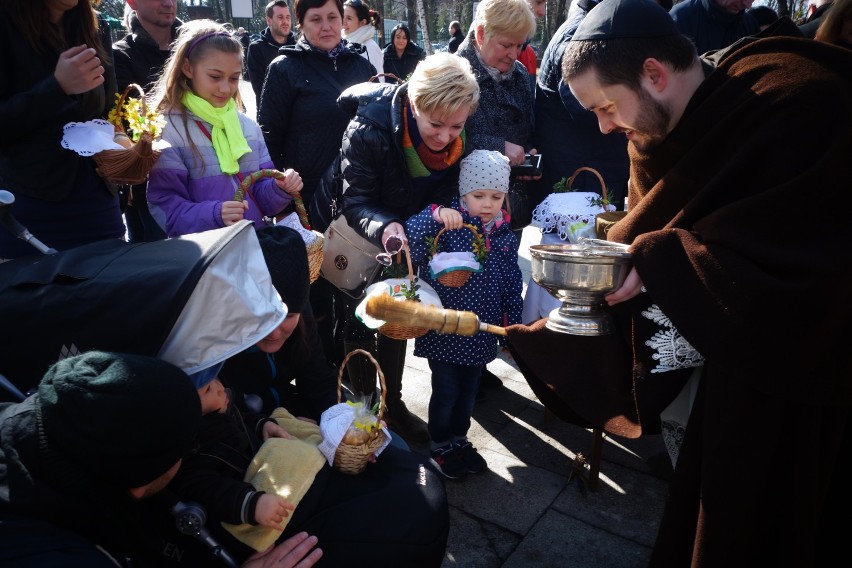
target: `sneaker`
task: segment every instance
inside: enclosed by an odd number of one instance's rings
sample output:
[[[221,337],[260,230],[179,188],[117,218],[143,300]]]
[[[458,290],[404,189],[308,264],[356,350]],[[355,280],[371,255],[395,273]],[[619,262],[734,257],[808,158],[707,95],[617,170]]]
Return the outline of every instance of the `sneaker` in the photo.
[[[431,452],[430,462],[434,465],[443,476],[449,479],[457,479],[465,476],[468,472],[468,467],[462,459],[457,447],[453,444],[449,444],[432,451]]]
[[[469,473],[479,473],[487,469],[487,463],[470,442],[466,439],[462,439],[453,444],[462,460],[464,465]]]

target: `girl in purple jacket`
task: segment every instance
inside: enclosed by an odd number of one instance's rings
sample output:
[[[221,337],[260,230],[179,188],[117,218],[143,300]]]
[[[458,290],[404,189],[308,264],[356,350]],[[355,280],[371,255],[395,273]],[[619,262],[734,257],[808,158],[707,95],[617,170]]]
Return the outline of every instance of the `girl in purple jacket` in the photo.
[[[147,198],[152,215],[170,237],[228,226],[247,218],[259,227],[284,209],[303,185],[300,174],[288,168],[280,179],[261,178],[245,192],[243,200],[235,200],[235,193],[244,178],[259,170],[274,168],[259,125],[237,109],[244,108],[239,93],[243,57],[242,44],[222,26],[210,20],[195,20],[183,25],[161,77],[155,86],[152,106],[164,114],[166,122],[161,139],[168,144],[149,175]]]

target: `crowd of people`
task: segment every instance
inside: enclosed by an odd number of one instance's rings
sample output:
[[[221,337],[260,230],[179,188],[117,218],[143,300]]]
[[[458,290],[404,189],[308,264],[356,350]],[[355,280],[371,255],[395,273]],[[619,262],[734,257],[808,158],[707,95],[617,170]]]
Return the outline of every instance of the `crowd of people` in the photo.
[[[95,350],[61,359],[16,403],[0,403],[0,563],[63,563],[71,554],[88,565],[178,565],[219,553],[234,566],[340,565],[355,556],[386,565],[439,566],[450,526],[444,482],[486,471],[489,465],[466,436],[483,384],[500,385],[485,366],[510,347],[527,379],[559,393],[578,391],[576,375],[560,372],[574,356],[585,374],[612,372],[603,356],[629,362],[613,383],[628,391],[639,433],[664,429],[659,413],[685,388],[694,393],[672,453],[674,473],[651,565],[718,565],[737,549],[749,563],[815,565],[842,552],[831,528],[847,472],[840,459],[849,445],[852,369],[842,350],[852,305],[836,285],[851,273],[842,224],[820,224],[814,234],[789,225],[801,215],[802,187],[818,187],[821,203],[842,203],[850,168],[852,112],[852,0],[816,0],[802,23],[745,0],[576,0],[537,63],[530,43],[546,10],[545,0],[481,0],[469,22],[452,21],[447,53],[426,54],[404,22],[394,26],[384,47],[384,16],[362,0],[272,0],[263,8],[267,27],[255,38],[209,19],[179,21],[173,1],[127,0],[126,37],[112,44],[106,20],[90,0],[1,0],[0,10],[0,119],[0,187],[15,194],[14,216],[57,252],[110,239],[138,245],[251,222],[276,293],[288,312],[262,340],[206,369],[191,374],[155,357]],[[609,354],[544,328],[544,319],[526,323],[518,254],[521,232],[557,182],[585,165],[606,179],[609,202],[626,212],[605,238],[631,246],[633,266],[623,285],[605,298],[624,338],[607,339]],[[308,204],[306,224],[322,233],[339,213],[366,239],[390,254],[389,274],[410,263],[446,307],[475,312],[482,323],[508,328],[508,340],[485,332],[468,337],[431,331],[414,339],[414,355],[428,360],[432,392],[425,422],[401,400],[407,342],[372,329],[355,314],[358,302],[321,277],[311,281],[302,235],[276,223],[297,210],[297,203]],[[338,372],[347,354],[359,348],[373,355],[384,375],[386,424],[396,440],[354,477],[318,460],[295,503],[255,487],[244,478],[262,443],[293,436],[276,416],[283,410],[300,425],[315,427],[338,401]],[[94,159],[61,147],[65,125],[107,118],[118,94],[134,83],[143,89],[150,109],[162,116],[162,148],[144,183],[120,184],[103,177]],[[783,512],[770,505],[786,487],[780,478],[792,435],[820,457]],[[479,252],[480,264],[463,286],[447,285],[430,265],[442,232],[444,249]],[[205,505],[212,530],[207,542],[176,532],[172,512],[186,499]],[[20,235],[0,229],[0,272],[39,253]],[[346,385],[353,397],[369,400],[376,390],[376,367],[353,362],[346,367]],[[235,538],[221,523],[279,530],[275,545],[258,551]],[[786,309],[791,297],[832,299],[808,310],[809,330],[798,327]],[[239,84],[250,80],[257,104],[257,117],[246,115]],[[541,153],[541,172],[530,177],[511,170]],[[379,506],[381,523],[359,523],[359,514]],[[596,180],[579,178],[576,190],[603,192]],[[730,460],[758,480],[746,485]],[[661,334],[678,343],[677,353],[667,352]]]

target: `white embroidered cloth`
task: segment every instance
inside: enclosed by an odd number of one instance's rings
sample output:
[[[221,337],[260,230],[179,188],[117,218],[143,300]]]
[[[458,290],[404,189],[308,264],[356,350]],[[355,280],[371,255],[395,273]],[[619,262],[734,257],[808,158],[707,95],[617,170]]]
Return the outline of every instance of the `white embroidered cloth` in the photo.
[[[275,224],[285,226],[295,230],[299,233],[306,245],[310,245],[319,238],[323,237],[320,233],[306,229],[302,226],[297,213],[293,212],[286,216]]]
[[[595,192],[566,192],[564,193],[552,193],[534,209],[531,224],[541,229],[542,233],[557,232],[562,240],[568,240],[572,224],[582,223],[594,225],[596,215],[606,211],[603,207],[591,205],[590,201],[601,197]]]

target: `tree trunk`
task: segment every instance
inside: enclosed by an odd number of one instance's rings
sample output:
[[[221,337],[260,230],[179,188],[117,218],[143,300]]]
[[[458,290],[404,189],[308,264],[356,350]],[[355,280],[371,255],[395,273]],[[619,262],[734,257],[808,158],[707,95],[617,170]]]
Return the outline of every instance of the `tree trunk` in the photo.
[[[417,42],[417,5],[416,0],[406,0],[407,14],[406,22],[411,34],[411,41]]]
[[[427,16],[424,5],[424,0],[416,0],[420,26],[423,37],[423,47],[426,51],[427,54],[432,54],[432,47],[427,22]]]
[[[384,23],[385,13],[384,0],[374,0],[374,9],[379,13],[382,18],[382,22],[377,30],[377,34],[379,39],[378,43],[380,48],[385,48],[386,42],[384,32]]]

